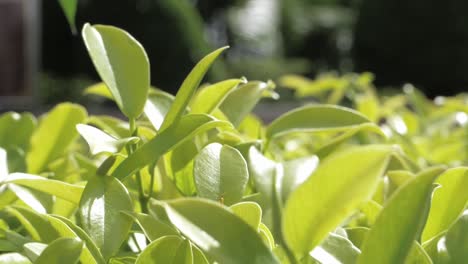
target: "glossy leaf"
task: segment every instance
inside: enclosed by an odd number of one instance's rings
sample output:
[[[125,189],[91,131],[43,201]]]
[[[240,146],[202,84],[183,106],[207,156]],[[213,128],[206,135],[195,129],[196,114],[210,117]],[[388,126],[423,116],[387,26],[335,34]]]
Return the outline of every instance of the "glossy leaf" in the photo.
[[[336,234],[330,232],[330,235],[324,240],[322,244],[316,247],[309,253],[313,258],[321,263],[331,263],[352,264],[356,263],[357,258],[360,254],[360,250],[355,246],[346,238]]]
[[[30,264],[32,263],[29,259],[22,255],[18,253],[6,253],[4,254],[0,254],[0,264]]]
[[[47,244],[36,242],[35,242],[24,243],[23,248],[24,253],[30,260],[34,261],[38,258],[47,246]]]
[[[276,119],[267,127],[266,134],[267,139],[282,135],[287,133],[300,131],[307,132],[338,131],[346,130],[365,123],[371,123],[368,119],[360,113],[354,110],[347,108],[331,105],[311,105],[299,108],[298,108],[282,115]]]
[[[50,162],[54,161],[63,154],[78,135],[74,127],[79,123],[83,122],[87,114],[85,109],[81,106],[69,103],[62,103],[53,108],[40,122],[39,126],[35,131],[31,139],[31,149],[27,154],[27,159],[28,173],[37,174],[45,171]]]
[[[229,95],[222,103],[219,108],[222,112],[236,128],[241,122],[254,108],[259,101],[263,96],[264,92],[268,90],[273,88],[273,84],[257,81],[252,81],[240,86],[229,94]]]
[[[138,213],[125,213],[133,218],[143,231],[147,238],[151,241],[158,239],[165,236],[175,236],[179,235],[176,229],[165,223],[156,218],[146,214]]]
[[[52,195],[56,196],[70,202],[77,204],[79,203],[84,187],[70,184],[65,182],[56,180],[48,179],[44,177],[34,175],[22,173],[11,173],[8,177],[5,183],[12,183],[23,186],[43,192]]]
[[[109,153],[116,153],[118,152],[129,143],[135,143],[139,141],[139,137],[126,137],[128,138],[117,139],[98,129],[92,126],[81,124],[77,124],[76,128],[80,135],[85,139],[88,144],[91,153],[94,155],[104,152]]]
[[[54,218],[55,218],[60,221],[60,223],[67,225],[69,229],[73,231],[76,236],[80,238],[86,245],[85,251],[89,250],[90,253],[93,257],[95,262],[99,264],[103,264],[106,262],[105,261],[100,251],[97,247],[96,245],[89,235],[82,229],[68,219],[57,215],[52,215],[54,216],[49,216],[49,219]]]
[[[415,240],[420,236],[428,214],[429,203],[433,190],[433,181],[443,172],[443,168],[435,167],[423,171],[396,192],[388,202],[381,212],[369,233],[362,247],[362,253],[357,263],[389,263],[403,263],[407,257]]]
[[[128,216],[122,214],[121,211],[133,211],[133,203],[127,190],[118,180],[112,177],[103,176],[91,179],[87,184],[83,192],[80,203],[79,213],[83,229],[88,233],[101,251],[103,256],[106,260],[116,254],[124,240],[126,239],[131,227],[132,221]]]
[[[192,70],[186,78],[179,89],[172,105],[167,114],[161,127],[161,131],[166,129],[170,127],[173,123],[178,123],[182,116],[186,108],[193,96],[195,92],[209,68],[220,54],[229,47],[224,47],[214,51],[203,58]]]
[[[113,173],[113,176],[119,179],[122,179],[131,175],[138,170],[158,160],[162,155],[178,146],[186,140],[192,138],[196,135],[217,127],[228,127],[231,125],[225,122],[216,120],[206,115],[188,115],[183,117],[179,124],[172,126],[159,134],[139,148],[120,164]]]
[[[250,225],[256,230],[258,229],[261,222],[262,214],[262,210],[260,206],[256,203],[252,202],[241,202],[231,206],[230,208],[233,212],[235,214],[238,216],[243,220]]]
[[[369,199],[375,190],[380,178],[385,170],[393,150],[391,146],[375,145],[366,146],[353,148],[328,157],[318,168],[310,178],[293,192],[286,204],[283,214],[283,234],[288,245],[299,258],[306,256],[308,252],[318,245],[327,237],[328,233],[332,231],[358,208],[360,204]],[[330,208],[335,208],[331,212]]]
[[[236,149],[226,145],[222,145],[218,143],[212,143],[201,150],[195,159],[194,164],[194,175],[198,196],[217,201],[221,201],[228,205],[238,202],[242,197],[249,177],[246,162],[240,152]]]
[[[83,248],[83,242],[77,239],[69,238],[59,238],[51,243],[47,247],[37,259],[34,263],[39,264],[57,264],[68,263],[72,264],[78,262],[81,252]]]
[[[468,211],[465,211],[463,214],[448,231],[446,236],[446,240],[445,242],[447,250],[449,254],[451,263],[461,263],[465,262],[468,258]]]
[[[464,167],[461,167],[448,170],[437,179],[436,183],[441,186],[434,193],[428,218],[422,236],[422,242],[426,241],[449,228],[463,212],[468,202],[468,193],[466,190],[466,186],[468,186],[468,168]]]
[[[144,107],[144,113],[155,129],[159,130],[160,129],[165,117],[167,114],[174,101],[175,97],[172,95],[162,91],[155,91],[150,93]]]
[[[283,176],[281,188],[281,197],[284,203],[291,193],[299,186],[308,179],[317,168],[319,164],[319,159],[315,156],[309,156],[287,161],[282,163],[284,176]]]
[[[230,79],[224,81],[207,86],[202,89],[198,92],[193,100],[190,105],[191,113],[204,113],[209,114],[213,112],[224,100],[232,90],[236,88],[239,84],[247,82],[242,79]]]
[[[183,242],[182,238],[178,236],[164,236],[154,241],[150,244],[145,249],[138,257],[135,264],[155,264],[164,263],[171,264],[171,263],[175,264],[177,263],[184,264],[187,262],[175,262],[175,257],[178,252],[179,248]]]
[[[173,224],[188,238],[217,262],[229,264],[232,263],[278,263],[276,259],[252,227],[217,203],[206,200],[186,198],[188,199],[179,199],[164,205],[168,217]],[[239,237],[243,238],[240,241]]]
[[[82,36],[88,51],[96,69],[104,83],[106,84],[119,108],[129,118],[137,118],[143,111],[150,86],[150,68],[148,58],[145,51],[139,42],[133,38],[130,34],[121,29],[112,26],[100,25],[93,26],[85,24],[82,31]]]

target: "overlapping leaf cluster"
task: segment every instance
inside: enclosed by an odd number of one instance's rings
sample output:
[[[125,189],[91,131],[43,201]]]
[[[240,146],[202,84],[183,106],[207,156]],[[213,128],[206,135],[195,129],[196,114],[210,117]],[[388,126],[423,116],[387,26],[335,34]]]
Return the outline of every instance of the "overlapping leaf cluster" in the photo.
[[[378,98],[367,75],[312,81],[296,76],[286,76],[280,83],[296,90],[299,96],[313,96],[317,103],[303,106],[284,114],[269,124],[264,124],[251,112],[262,97],[275,97],[273,83],[232,79],[200,87],[204,74],[225,48],[217,50],[203,58],[188,75],[175,97],[150,86],[148,59],[142,46],[125,31],[111,26],[85,25],[82,34],[92,60],[103,82],[87,89],[87,93],[106,97],[115,101],[127,120],[101,115],[89,115],[83,107],[68,103],[60,104],[37,120],[31,114],[7,113],[0,116],[0,263],[260,263],[463,263],[468,259],[467,166],[468,115],[467,97],[438,98],[434,104],[408,85],[404,94]]]

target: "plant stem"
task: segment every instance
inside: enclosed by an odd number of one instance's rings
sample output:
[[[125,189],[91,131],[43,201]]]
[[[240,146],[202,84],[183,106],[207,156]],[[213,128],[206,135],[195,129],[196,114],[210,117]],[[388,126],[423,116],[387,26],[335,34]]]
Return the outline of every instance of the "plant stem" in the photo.
[[[141,174],[140,175],[140,170],[135,173],[137,183],[139,190],[139,201],[142,213],[147,213],[147,206],[148,198],[145,196],[144,191]],[[138,136],[138,132],[136,124],[136,120],[134,118],[130,118],[129,121],[130,132],[131,136]],[[130,144],[128,150],[129,150],[129,154],[131,154],[135,151],[136,147],[136,145],[134,144]]]

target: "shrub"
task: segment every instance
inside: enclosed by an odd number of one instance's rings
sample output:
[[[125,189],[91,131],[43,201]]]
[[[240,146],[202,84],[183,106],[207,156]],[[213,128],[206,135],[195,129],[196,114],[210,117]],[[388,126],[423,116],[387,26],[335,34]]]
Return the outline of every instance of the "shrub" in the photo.
[[[284,77],[283,83],[328,104],[318,103],[303,106],[282,115],[268,125],[264,124],[251,112],[262,97],[275,97],[274,85],[268,82],[231,79],[198,88],[208,68],[226,48],[217,49],[201,60],[188,75],[175,97],[150,87],[149,63],[143,47],[125,31],[111,26],[86,24],[82,32],[87,49],[103,82],[88,88],[85,92],[113,99],[127,120],[121,120],[110,116],[90,115],[81,105],[61,103],[37,120],[29,113],[5,113],[0,118],[0,252],[0,263],[355,263],[463,263],[467,258],[468,216],[465,212],[468,196],[465,189],[468,183],[466,161],[467,119],[466,97],[440,98],[433,104],[412,87],[406,87],[406,93],[389,97],[378,97],[367,75],[330,80],[332,88],[322,89],[316,82],[295,76]]]

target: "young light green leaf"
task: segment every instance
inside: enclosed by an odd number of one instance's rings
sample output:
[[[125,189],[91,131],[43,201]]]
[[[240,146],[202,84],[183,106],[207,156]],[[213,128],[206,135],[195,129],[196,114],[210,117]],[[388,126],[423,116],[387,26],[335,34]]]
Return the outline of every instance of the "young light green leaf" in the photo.
[[[285,202],[291,193],[300,185],[308,179],[317,168],[319,161],[318,156],[308,156],[300,158],[283,162],[282,164],[283,170],[283,177],[281,187],[281,197],[283,202]]]
[[[270,139],[287,133],[300,131],[307,132],[338,131],[346,130],[370,122],[367,118],[357,111],[348,108],[332,105],[311,105],[298,108],[284,114],[272,122],[267,128],[266,133],[266,137]]]
[[[31,138],[31,149],[27,154],[26,158],[27,160],[28,172],[34,174],[40,173],[46,170],[49,163],[57,159],[63,154],[78,135],[74,127],[79,123],[83,122],[87,115],[86,110],[82,107],[78,105],[69,103],[63,103],[58,105],[47,114],[41,121]]]
[[[192,243],[193,260],[193,264],[208,264],[210,263],[207,259],[203,252],[198,248],[194,245]]]
[[[76,34],[77,30],[76,31],[75,18],[76,12],[78,4],[78,0],[59,0],[59,2],[61,6],[65,16],[70,26],[71,30],[73,34]]]
[[[237,87],[241,83],[245,83],[246,81],[242,79],[231,79],[216,83],[203,88],[198,92],[193,100],[190,105],[191,113],[203,113],[210,114],[221,104],[231,91]]]
[[[185,115],[178,124],[170,127],[153,138],[139,148],[120,164],[113,173],[113,176],[119,179],[123,179],[130,176],[138,170],[158,160],[162,155],[178,146],[188,139],[192,138],[196,135],[217,127],[231,127],[229,123],[217,120],[207,115],[193,115]]]
[[[124,212],[128,215],[133,218],[143,231],[147,238],[151,241],[158,239],[165,236],[175,236],[179,235],[176,229],[169,225],[152,216],[145,214],[140,213]]]
[[[190,241],[186,239],[182,241],[182,242],[179,246],[173,261],[174,264],[192,264],[193,262],[193,253]]]
[[[357,258],[360,254],[360,250],[355,246],[353,245],[351,241],[346,238],[336,234],[330,233],[328,237],[318,246],[313,249],[309,254],[313,258],[321,263],[331,263],[352,264],[356,263]]]
[[[82,195],[79,210],[79,214],[83,228],[90,236],[100,249],[103,256],[106,260],[115,255],[123,242],[127,237],[133,221],[127,216],[122,214],[121,211],[133,211],[133,203],[129,194],[125,186],[116,179],[112,177],[102,176],[104,177],[95,177],[88,181]]]
[[[206,56],[200,61],[196,65],[189,74],[184,81],[178,91],[174,101],[161,126],[160,130],[162,131],[170,127],[173,123],[178,123],[195,92],[209,68],[220,54],[229,47],[224,47],[214,51]]]
[[[71,221],[67,218],[56,215],[50,215],[52,216],[48,216],[48,219],[54,218],[58,220],[53,222],[64,224],[68,226],[69,229],[74,232],[74,234],[82,240],[86,244],[86,248],[84,249],[85,253],[88,249],[90,251],[89,252],[92,256],[97,264],[104,264],[106,263],[104,259],[99,250],[94,242],[86,232]]]
[[[48,179],[44,177],[34,175],[22,173],[11,173],[8,177],[4,183],[12,183],[23,186],[43,192],[48,194],[53,195],[73,203],[78,204],[80,200],[84,187],[67,183],[62,181]]]
[[[144,107],[144,113],[155,129],[159,130],[168,112],[174,101],[175,97],[168,93],[161,91],[152,91],[149,95]]]
[[[414,243],[413,241],[413,245],[408,256],[405,261],[404,264],[433,264],[433,262],[429,256],[418,242],[415,241]]]
[[[24,244],[23,247],[24,254],[32,261],[36,261],[36,260],[47,247],[47,244],[36,242],[30,242]]]
[[[398,190],[389,200],[381,212],[369,233],[362,247],[362,253],[357,262],[361,264],[372,263],[383,263],[381,264],[403,263],[409,254],[413,244],[422,231],[428,214],[429,207],[429,203],[433,190],[433,181],[445,170],[440,167],[435,167],[423,171]]]
[[[7,152],[2,148],[0,148],[0,184],[5,180],[7,179],[9,172],[7,157]],[[4,191],[3,187],[0,187],[0,193]]]
[[[258,230],[261,222],[262,214],[262,210],[260,206],[256,203],[254,202],[241,202],[231,206],[230,209],[238,216],[243,220],[250,225],[256,230]]]
[[[139,141],[139,137],[130,137],[119,139],[114,138],[101,130],[92,126],[81,124],[76,125],[77,130],[80,134],[86,141],[90,149],[91,154],[95,155],[103,152],[112,153],[116,153],[118,152],[129,143],[135,143]]]
[[[236,149],[226,145],[222,145],[218,143],[212,143],[202,149],[195,159],[194,164],[194,175],[198,196],[216,201],[221,201],[228,205],[238,202],[242,198],[249,176],[246,162],[240,152]]]
[[[88,95],[97,95],[106,98],[110,100],[114,100],[114,99],[107,85],[103,82],[99,82],[99,83],[94,84],[84,89],[84,90],[83,94]]]
[[[183,241],[182,237],[176,236],[164,236],[154,241],[146,247],[144,251],[139,255],[135,263],[136,264],[157,264],[161,263],[174,264],[186,264],[186,262],[175,262],[175,258]]]
[[[0,254],[0,264],[30,264],[32,263],[29,259],[22,255],[18,253],[6,253],[4,254]]]
[[[238,127],[243,119],[251,112],[259,101],[263,96],[264,92],[274,87],[272,84],[264,82],[256,81],[252,81],[240,86],[229,94],[222,103],[219,108],[234,126]]]
[[[85,24],[82,31],[82,36],[95,67],[101,78],[110,90],[115,101],[124,115],[130,118],[137,118],[143,111],[150,86],[150,68],[148,58],[145,51],[139,42],[133,38],[130,34],[116,27],[101,25],[92,26],[88,24]]]
[[[257,233],[252,227],[218,203],[200,199],[187,198],[172,201],[164,205],[168,217],[173,224],[188,238],[217,262],[229,264],[238,263],[250,263],[254,264],[267,263],[279,263]],[[242,237],[241,241],[238,237]]]
[[[59,238],[48,245],[42,253],[37,259],[34,263],[37,264],[59,264],[68,263],[73,264],[78,262],[81,252],[83,248],[83,242],[77,239],[71,238]]]
[[[457,168],[449,169],[438,178],[435,182],[441,186],[434,192],[428,218],[422,236],[422,241],[425,242],[438,234],[448,229],[462,213],[468,202],[468,193],[466,190],[466,186],[468,186],[468,168],[464,167],[459,167]]]
[[[394,150],[391,146],[377,145],[370,145],[349,149],[330,156],[320,164],[318,168],[310,178],[290,195],[283,212],[283,234],[288,245],[298,258],[306,256],[313,248],[321,243],[328,235],[333,230],[356,210],[360,205],[371,197],[388,163],[391,154]]]
[[[447,232],[446,239],[445,243],[449,254],[451,263],[464,263],[468,258],[468,210],[463,213],[463,214]]]
[[[14,147],[19,147],[25,149],[29,145],[30,139],[35,128],[37,123],[35,118],[32,114],[26,113],[21,114],[14,112],[8,112],[0,115],[0,147],[7,149]]]

